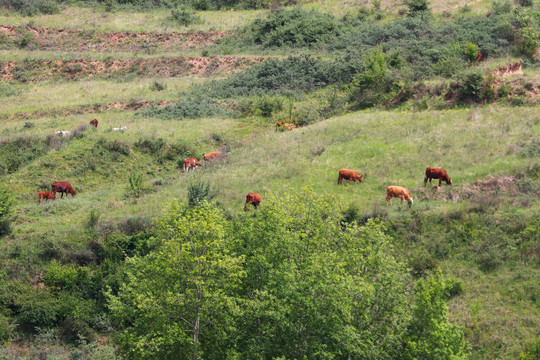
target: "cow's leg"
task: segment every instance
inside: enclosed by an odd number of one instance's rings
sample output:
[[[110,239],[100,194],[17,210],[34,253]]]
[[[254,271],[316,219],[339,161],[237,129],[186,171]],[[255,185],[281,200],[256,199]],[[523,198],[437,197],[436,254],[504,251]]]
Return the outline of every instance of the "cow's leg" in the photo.
[[[61,191],[61,198],[63,198],[64,193],[65,192]],[[67,198],[67,195],[66,196]]]
[[[387,195],[386,200],[387,204],[391,204],[390,205],[392,204],[392,199],[390,195]]]
[[[349,184],[351,184],[352,178],[349,178]]]
[[[340,174],[338,177],[338,185],[341,184],[342,184],[342,178]]]
[[[184,170],[184,174],[186,174],[188,170],[188,169],[184,163],[183,170]]]
[[[405,199],[404,195],[402,195],[400,196],[401,200],[401,203],[403,203]]]
[[[426,187],[428,179],[427,176],[424,178],[424,186]]]
[[[438,187],[441,187],[442,182],[442,178],[439,178],[439,182]]]

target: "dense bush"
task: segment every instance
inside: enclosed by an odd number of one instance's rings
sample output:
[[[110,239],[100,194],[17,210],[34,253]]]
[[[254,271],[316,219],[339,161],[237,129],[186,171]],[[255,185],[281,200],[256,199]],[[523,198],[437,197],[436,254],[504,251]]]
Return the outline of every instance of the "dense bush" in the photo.
[[[197,181],[188,185],[187,192],[188,202],[189,206],[195,206],[199,205],[204,202],[210,202],[217,194],[217,190],[213,189],[210,183],[202,181]]]
[[[411,17],[384,24],[374,23],[363,23],[351,31],[344,34],[331,48],[345,52],[343,61],[349,65],[351,72],[355,73],[362,62],[362,55],[376,46],[381,46],[383,53],[394,52],[399,53],[404,62],[411,65],[417,79],[431,77],[436,71],[434,67],[440,61],[445,61],[449,56],[448,50],[454,43],[463,44],[470,42],[476,44],[484,57],[495,57],[508,53],[514,40],[514,32],[510,24],[513,15],[508,14],[497,16],[486,17],[474,16],[465,16],[450,20],[441,20],[425,19],[418,17]]]
[[[295,8],[291,9],[280,9],[271,13],[264,19],[257,19],[249,26],[244,31],[244,39],[267,48],[272,47],[280,47],[284,46],[297,47],[311,46],[317,43],[325,43],[339,35],[341,32],[340,25],[330,14],[324,14],[313,11],[307,11],[301,8]]]
[[[153,241],[157,249],[144,257],[135,257],[129,260],[126,280],[118,294],[109,293],[109,306],[116,324],[121,327],[118,338],[121,354],[131,358],[155,357],[184,359],[203,358],[207,359],[240,358],[252,359],[291,358],[372,358],[403,359],[405,348],[410,358],[466,358],[468,349],[460,327],[448,323],[447,310],[448,285],[439,276],[417,284],[416,304],[412,309],[406,304],[413,299],[405,269],[392,255],[391,239],[386,235],[383,224],[369,220],[363,227],[343,223],[343,215],[333,200],[320,198],[309,191],[275,200],[269,199],[257,213],[229,219],[216,207],[208,203],[195,207],[185,207],[174,203],[158,224],[158,234]]]
[[[251,67],[244,72],[239,74],[233,75],[226,79],[213,82],[210,89],[200,88],[199,91],[208,91],[208,95],[218,98],[226,98],[240,96],[281,94],[292,92],[305,92],[318,89],[334,83],[343,79],[340,67],[335,64],[321,61],[310,57],[295,57],[291,56],[283,60],[271,59]]]
[[[206,96],[191,96],[180,100],[175,104],[162,107],[153,106],[139,112],[140,116],[150,117],[154,117],[162,119],[175,119],[179,120],[186,119],[190,119],[206,117],[229,117],[233,116],[233,113],[223,105]]]

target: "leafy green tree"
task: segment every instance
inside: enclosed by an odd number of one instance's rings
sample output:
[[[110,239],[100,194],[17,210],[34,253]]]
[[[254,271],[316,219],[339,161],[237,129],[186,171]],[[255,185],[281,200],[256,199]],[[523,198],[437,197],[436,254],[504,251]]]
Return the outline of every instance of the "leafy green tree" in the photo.
[[[414,16],[427,12],[429,9],[429,4],[428,0],[404,0],[404,4],[409,8],[409,14],[410,16]]]
[[[415,289],[416,297],[415,304],[413,308],[413,318],[409,326],[407,333],[406,349],[404,359],[447,359],[449,360],[468,359],[470,350],[462,329],[457,325],[450,323],[447,316],[448,311],[447,300],[447,286],[440,272],[440,271],[424,280],[420,280],[416,285]]]
[[[117,295],[109,294],[109,305],[113,316],[119,324],[130,325],[118,336],[118,342],[124,355],[132,359],[201,359],[206,349],[210,347],[220,348],[221,336],[230,324],[232,315],[237,311],[237,300],[234,293],[243,278],[242,258],[229,253],[225,235],[224,220],[220,211],[208,203],[204,203],[199,206],[185,209],[176,204],[172,205],[165,217],[158,222],[159,234],[155,240],[159,245],[158,249],[143,257],[134,257],[127,260],[127,279]]]
[[[307,190],[302,193],[284,196],[278,200],[268,199],[264,206],[256,215],[238,219],[231,230],[237,248],[246,258],[246,276],[241,294],[246,299],[245,310],[238,320],[238,339],[235,347],[243,358],[269,359],[273,358],[302,359],[390,358],[397,354],[407,317],[406,299],[408,294],[405,270],[391,255],[391,246],[382,224],[371,221],[364,227],[351,226],[343,228],[341,211],[332,199],[324,199]]]

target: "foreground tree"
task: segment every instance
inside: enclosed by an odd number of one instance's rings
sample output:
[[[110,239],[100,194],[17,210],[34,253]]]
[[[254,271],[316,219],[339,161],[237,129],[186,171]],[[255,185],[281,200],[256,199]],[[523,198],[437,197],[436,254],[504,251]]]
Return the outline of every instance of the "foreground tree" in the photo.
[[[115,319],[127,328],[117,337],[122,353],[132,359],[202,359],[205,346],[218,346],[223,339],[215,338],[231,323],[230,319],[236,311],[237,303],[234,294],[243,276],[241,264],[242,258],[229,255],[221,212],[206,202],[197,207],[186,209],[174,204],[166,216],[158,223],[159,237],[155,241],[160,243],[157,250],[142,258],[135,257],[128,260],[127,282],[120,290],[118,295],[109,294],[110,308]]]

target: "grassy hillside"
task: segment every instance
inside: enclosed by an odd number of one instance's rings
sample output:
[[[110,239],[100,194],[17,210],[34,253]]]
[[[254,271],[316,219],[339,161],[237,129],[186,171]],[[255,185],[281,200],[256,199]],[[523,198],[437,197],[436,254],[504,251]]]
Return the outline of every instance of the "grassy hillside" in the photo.
[[[127,282],[125,257],[151,254],[151,237],[159,233],[156,225],[173,201],[187,204],[189,188],[209,183],[221,215],[233,224],[252,224],[242,210],[247,192],[260,192],[263,208],[283,201],[285,194],[309,188],[327,202],[335,204],[341,224],[365,225],[371,217],[383,222],[391,253],[407,273],[407,288],[441,270],[450,287],[448,319],[463,329],[474,359],[534,359],[538,352],[540,317],[539,224],[540,212],[540,82],[537,56],[529,50],[537,44],[538,4],[527,7],[481,1],[430,2],[429,22],[407,17],[403,2],[386,1],[367,3],[327,1],[298,3],[299,8],[330,14],[283,12],[285,18],[317,19],[317,26],[288,29],[287,23],[279,25],[271,9],[244,10],[240,4],[232,9],[193,11],[201,20],[185,26],[171,19],[171,9],[153,8],[146,11],[112,2],[94,7],[60,5],[58,13],[25,17],[4,8],[0,14],[0,45],[0,179],[13,203],[10,230],[0,241],[0,358],[112,358],[125,324],[113,323],[105,293]],[[37,192],[60,180],[70,181],[78,196],[38,204]],[[184,175],[183,159],[219,149],[227,155]],[[427,166],[446,168],[454,185],[423,185],[424,171]],[[407,186],[415,205],[384,202],[387,185]],[[365,177],[363,183],[337,185],[339,168],[355,169]],[[291,131],[278,131],[274,122],[292,118],[297,127]],[[498,71],[509,64],[519,64],[518,71]],[[474,60],[477,50],[487,55],[484,62]],[[97,130],[88,124],[94,117],[100,121]],[[72,131],[66,138],[55,134],[59,130]],[[126,131],[112,130],[126,125]]]

